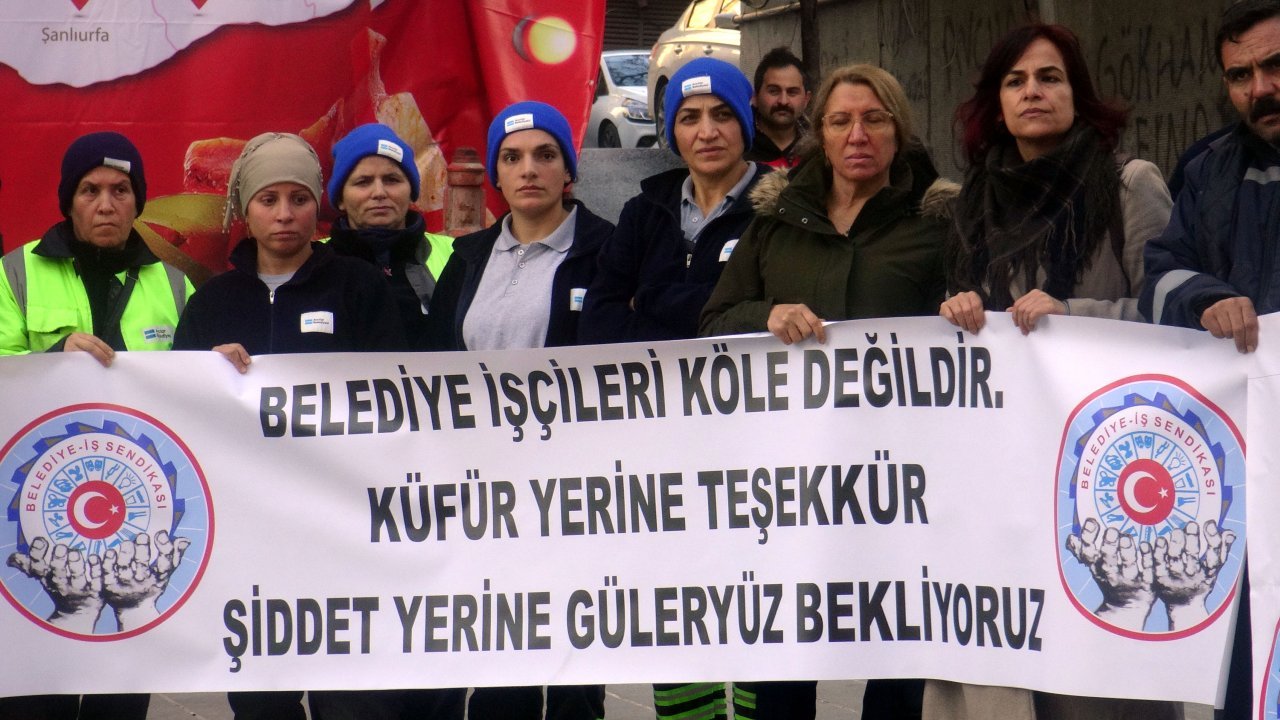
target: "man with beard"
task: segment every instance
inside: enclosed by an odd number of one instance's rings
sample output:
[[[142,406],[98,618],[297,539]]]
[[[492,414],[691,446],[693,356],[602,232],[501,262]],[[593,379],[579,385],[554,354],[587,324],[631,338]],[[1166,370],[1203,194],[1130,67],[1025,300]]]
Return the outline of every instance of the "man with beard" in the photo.
[[[808,131],[808,123],[804,115],[811,96],[811,83],[803,68],[802,61],[786,47],[777,47],[766,53],[755,70],[754,79],[754,93],[751,102],[755,119],[755,139],[744,159],[769,165],[777,169],[790,169],[799,161],[797,151],[801,140]]]
[[[1252,352],[1258,347],[1258,315],[1280,311],[1280,256],[1272,249],[1280,233],[1280,0],[1243,0],[1225,10],[1216,40],[1227,95],[1242,121],[1210,144],[1187,165],[1183,185],[1176,198],[1169,224],[1163,233],[1148,244],[1145,253],[1146,282],[1140,305],[1141,311],[1155,323],[1207,330],[1215,337],[1232,340],[1240,353]],[[1246,718],[1251,712],[1251,676],[1249,640],[1248,576],[1242,590],[1224,714],[1219,717]]]

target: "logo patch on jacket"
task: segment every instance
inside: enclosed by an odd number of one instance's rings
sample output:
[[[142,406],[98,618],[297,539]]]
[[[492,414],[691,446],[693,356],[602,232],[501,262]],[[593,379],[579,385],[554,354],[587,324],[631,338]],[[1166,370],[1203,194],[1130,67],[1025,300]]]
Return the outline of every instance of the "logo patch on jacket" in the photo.
[[[721,248],[719,256],[719,262],[727,262],[733,251],[739,241],[739,238],[735,238],[726,242]]]
[[[587,288],[570,288],[570,311],[579,312],[583,309]]]
[[[149,344],[156,343],[172,343],[174,336],[174,327],[165,325],[163,326],[154,326],[141,329],[144,342]]]
[[[320,333],[333,334],[334,330],[334,320],[333,313],[329,311],[315,311],[304,313],[300,317],[300,332],[305,333]]]

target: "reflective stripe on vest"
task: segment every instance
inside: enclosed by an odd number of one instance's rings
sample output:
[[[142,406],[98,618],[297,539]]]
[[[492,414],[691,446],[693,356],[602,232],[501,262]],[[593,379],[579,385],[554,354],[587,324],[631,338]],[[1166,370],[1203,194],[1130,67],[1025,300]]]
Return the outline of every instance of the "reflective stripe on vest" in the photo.
[[[44,258],[33,253],[36,242],[4,255],[2,264],[19,309],[26,320],[29,349],[43,352],[72,331],[92,332],[91,312],[86,293],[70,259]],[[141,266],[137,271],[138,281],[129,299],[120,322],[120,329],[127,350],[167,350],[172,346],[173,334],[187,300],[189,284],[181,271],[161,262]]]
[[[26,311],[26,280],[25,253],[24,249],[7,253],[0,260],[0,265],[3,265],[3,269],[20,311],[25,315]]]
[[[452,254],[454,238],[445,235],[426,233],[425,237],[428,245],[428,254],[424,263],[434,279],[438,279]]]
[[[448,235],[424,233],[425,244],[418,247],[426,254],[419,253],[415,264],[406,264],[405,269],[406,279],[421,303],[424,313],[429,305],[437,281],[452,254],[454,238]],[[320,243],[329,243],[332,237],[321,238]]]

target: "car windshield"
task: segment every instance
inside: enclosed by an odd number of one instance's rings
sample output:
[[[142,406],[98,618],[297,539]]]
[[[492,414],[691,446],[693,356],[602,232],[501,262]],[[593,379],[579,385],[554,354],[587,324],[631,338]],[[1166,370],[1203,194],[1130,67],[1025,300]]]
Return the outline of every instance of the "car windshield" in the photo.
[[[609,73],[615,85],[621,87],[646,87],[647,81],[649,58],[647,54],[636,54],[632,55],[611,56],[603,58]]]

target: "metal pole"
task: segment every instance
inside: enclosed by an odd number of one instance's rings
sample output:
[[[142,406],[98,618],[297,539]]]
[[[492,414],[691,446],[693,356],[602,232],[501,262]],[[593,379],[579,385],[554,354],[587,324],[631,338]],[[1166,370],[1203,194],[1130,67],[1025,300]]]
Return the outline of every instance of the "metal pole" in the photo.
[[[817,24],[818,0],[800,0],[800,20],[801,54],[806,66],[809,76],[816,82],[822,77],[820,46]]]

